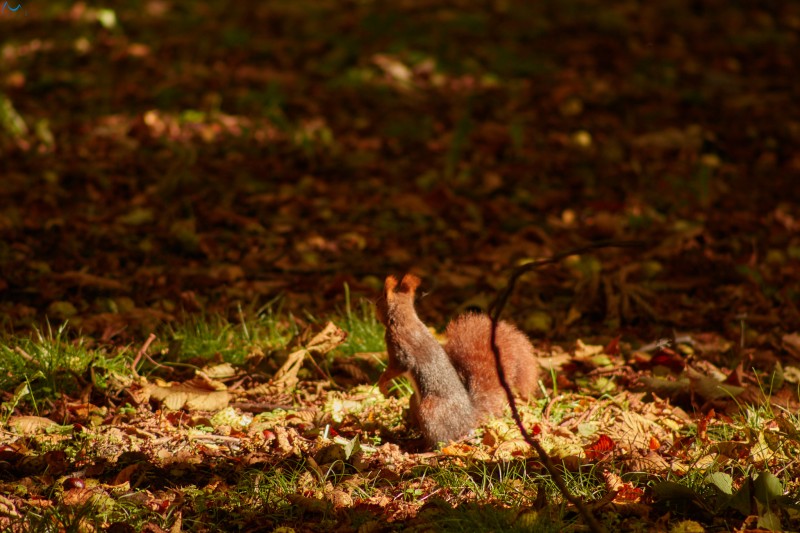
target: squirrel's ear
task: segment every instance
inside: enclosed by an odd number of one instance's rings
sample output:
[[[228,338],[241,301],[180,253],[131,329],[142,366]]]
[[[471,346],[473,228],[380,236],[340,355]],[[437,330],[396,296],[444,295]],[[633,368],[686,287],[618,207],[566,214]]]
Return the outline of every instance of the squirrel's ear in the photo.
[[[398,284],[398,281],[396,277],[391,275],[385,279],[384,288],[384,296],[387,296],[393,293]]]
[[[403,276],[400,284],[402,292],[414,293],[421,283],[420,278],[412,274],[407,274]]]

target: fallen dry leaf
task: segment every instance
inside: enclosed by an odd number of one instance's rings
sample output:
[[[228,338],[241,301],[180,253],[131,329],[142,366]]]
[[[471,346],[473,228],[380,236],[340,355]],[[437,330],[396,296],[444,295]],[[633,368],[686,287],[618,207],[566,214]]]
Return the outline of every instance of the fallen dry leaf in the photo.
[[[9,427],[17,433],[24,435],[33,435],[43,433],[48,429],[58,425],[57,423],[47,418],[36,416],[12,416],[8,422]]]
[[[271,383],[277,388],[282,389],[291,389],[296,385],[298,380],[297,375],[301,367],[306,356],[313,352],[322,356],[343,343],[347,337],[346,333],[332,322],[328,322],[323,330],[312,338],[306,346],[292,353],[288,356],[287,360],[275,374]]]
[[[782,345],[791,355],[797,359],[800,359],[800,333],[795,332],[783,335],[782,340]]]
[[[211,411],[217,411],[226,408],[230,400],[230,396],[224,384],[207,379],[198,376],[184,383],[165,385],[149,384],[145,385],[146,393],[150,398],[163,402],[166,407],[173,410],[178,410],[185,407],[190,410]]]

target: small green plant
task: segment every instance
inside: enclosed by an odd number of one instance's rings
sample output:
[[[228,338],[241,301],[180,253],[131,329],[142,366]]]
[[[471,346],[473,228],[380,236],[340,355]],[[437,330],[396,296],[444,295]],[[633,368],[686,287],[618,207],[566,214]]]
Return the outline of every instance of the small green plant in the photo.
[[[679,513],[687,508],[686,504],[690,502],[711,514],[718,516],[732,512],[738,512],[744,517],[748,516],[755,507],[758,511],[758,526],[766,529],[781,530],[779,510],[798,505],[791,497],[784,495],[784,486],[780,479],[768,471],[764,470],[747,476],[740,482],[737,489],[731,474],[724,472],[714,472],[704,477],[702,483],[689,486],[683,482],[665,481],[657,483],[653,486],[653,492],[657,499]]]
[[[424,494],[423,490],[417,487],[409,487],[403,490],[403,494],[405,501],[416,501]]]
[[[6,425],[10,417],[23,397],[30,394],[30,388],[27,381],[18,385],[13,394],[11,400],[4,402],[0,405],[0,417],[2,417],[2,426]]]
[[[126,416],[131,416],[135,414],[136,412],[136,408],[130,405],[130,403],[125,403],[125,404],[117,408],[117,412],[121,415]]]
[[[69,339],[67,325],[63,324],[55,332],[48,326],[46,331],[38,330],[30,337],[9,338],[0,343],[0,366],[8,370],[0,376],[0,389],[18,389],[22,383],[27,383],[27,394],[17,397],[16,404],[29,395],[32,400],[36,398],[52,398],[81,389],[89,383],[100,389],[105,389],[108,385],[107,376],[112,373],[129,374],[129,360],[123,351],[110,355],[96,349],[90,349],[84,338]]]
[[[371,303],[365,300],[360,301],[358,308],[355,312],[352,307],[349,287],[346,283],[344,287],[345,295],[345,308],[342,316],[337,322],[348,334],[347,341],[339,348],[338,353],[348,355],[359,353],[372,353],[385,351],[384,336],[384,328],[375,315],[374,308]]]

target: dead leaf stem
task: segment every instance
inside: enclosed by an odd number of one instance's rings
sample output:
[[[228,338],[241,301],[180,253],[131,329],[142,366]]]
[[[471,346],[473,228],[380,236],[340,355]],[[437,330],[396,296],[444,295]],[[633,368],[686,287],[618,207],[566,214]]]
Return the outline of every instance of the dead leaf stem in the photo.
[[[218,441],[222,442],[235,443],[237,444],[241,442],[241,439],[237,437],[226,436],[222,435],[206,434],[200,435],[189,435],[190,440]]]
[[[23,349],[21,347],[17,346],[14,349],[15,352],[19,354],[22,358],[26,360],[27,362],[35,364],[38,366],[38,362],[29,354]]]
[[[228,405],[234,408],[245,412],[260,413],[266,411],[273,411],[277,409],[287,410],[293,409],[293,405],[258,402],[233,402]]]
[[[137,375],[136,368],[142,357],[145,356],[147,351],[149,347],[156,338],[155,334],[151,333],[150,334],[138,352],[134,360],[131,364],[131,368],[134,374]],[[155,362],[148,357],[148,361]],[[161,365],[156,364],[160,367]]]

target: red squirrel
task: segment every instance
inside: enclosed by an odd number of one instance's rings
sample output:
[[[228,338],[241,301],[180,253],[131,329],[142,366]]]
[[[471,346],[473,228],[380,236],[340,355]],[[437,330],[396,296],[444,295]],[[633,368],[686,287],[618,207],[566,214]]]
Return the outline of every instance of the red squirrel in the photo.
[[[388,367],[380,377],[378,384],[382,393],[387,394],[390,381],[403,374],[408,374],[414,387],[415,394],[411,402],[411,418],[419,426],[427,446],[432,447],[441,442],[448,442],[464,436],[475,426],[476,414],[466,389],[444,349],[418,317],[414,308],[414,297],[421,280],[414,275],[405,275],[400,282],[393,276],[386,277],[383,295],[376,307],[378,319],[386,326],[385,337],[389,360]]]
[[[501,414],[507,402],[506,394],[499,381],[494,354],[491,348],[491,321],[488,316],[470,313],[455,318],[447,327],[447,342],[444,347],[438,342],[417,315],[414,306],[414,296],[421,279],[408,273],[399,281],[393,276],[386,277],[383,294],[376,306],[376,314],[386,328],[385,337],[389,359],[388,367],[380,377],[378,383],[381,393],[387,394],[390,380],[407,373],[415,389],[410,406],[411,421],[419,426],[427,446],[432,447],[438,443],[452,441],[464,436],[488,416]],[[525,398],[535,395],[539,374],[539,367],[531,344],[526,335],[509,323],[501,321],[498,326],[496,340],[506,379],[513,391]]]

